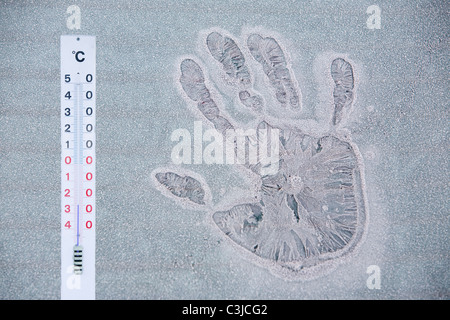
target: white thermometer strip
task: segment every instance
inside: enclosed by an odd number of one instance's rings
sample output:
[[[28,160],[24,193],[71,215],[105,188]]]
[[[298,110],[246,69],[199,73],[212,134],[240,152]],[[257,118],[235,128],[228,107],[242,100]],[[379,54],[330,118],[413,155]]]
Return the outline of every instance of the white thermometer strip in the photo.
[[[61,39],[61,299],[95,299],[95,214],[96,210],[95,201],[95,163],[96,159],[95,150],[96,143],[95,138],[96,126],[95,122],[96,106],[96,41],[95,36],[72,35],[63,35]]]

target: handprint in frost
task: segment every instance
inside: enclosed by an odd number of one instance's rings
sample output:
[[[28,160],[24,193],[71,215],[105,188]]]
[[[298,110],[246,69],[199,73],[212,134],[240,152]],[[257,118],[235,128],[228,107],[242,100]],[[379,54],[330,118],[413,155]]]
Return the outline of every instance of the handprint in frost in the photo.
[[[248,34],[245,40],[246,50],[242,51],[232,37],[213,30],[203,40],[207,49],[229,86],[235,89],[236,100],[253,112],[260,121],[258,127],[268,130],[279,130],[279,153],[278,170],[269,174],[263,171],[265,163],[243,164],[259,181],[256,200],[219,209],[207,204],[210,200],[209,189],[204,180],[197,175],[159,167],[153,174],[155,186],[165,194],[185,203],[191,203],[198,208],[210,211],[214,222],[226,237],[243,249],[255,262],[265,266],[275,273],[289,279],[306,279],[323,274],[355,250],[361,241],[367,221],[361,158],[357,149],[348,136],[337,129],[352,104],[354,96],[354,75],[352,65],[343,58],[335,58],[330,62],[328,75],[334,84],[333,93],[334,108],[330,117],[328,133],[318,136],[294,125],[271,124],[272,117],[266,111],[271,110],[282,117],[284,113],[300,111],[301,107],[301,94],[295,82],[289,62],[282,48],[274,37],[261,35],[257,32]],[[188,58],[181,61],[179,83],[189,103],[194,103],[205,119],[211,123],[217,131],[224,134],[235,127],[214,100],[199,59]],[[265,77],[266,91],[262,95],[254,89],[255,76]],[[248,59],[253,59],[255,75],[252,74]],[[273,96],[269,103],[262,97],[267,93]]]

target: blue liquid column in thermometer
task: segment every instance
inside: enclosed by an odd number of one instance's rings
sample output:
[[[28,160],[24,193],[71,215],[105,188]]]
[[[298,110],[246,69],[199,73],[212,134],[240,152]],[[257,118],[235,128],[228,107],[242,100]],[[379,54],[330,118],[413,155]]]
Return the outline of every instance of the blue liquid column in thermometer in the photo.
[[[96,92],[96,40],[94,36],[72,35],[63,35],[61,39],[61,299],[95,299],[95,214],[96,210],[95,199],[95,163],[96,159],[95,150],[96,144],[95,140]]]

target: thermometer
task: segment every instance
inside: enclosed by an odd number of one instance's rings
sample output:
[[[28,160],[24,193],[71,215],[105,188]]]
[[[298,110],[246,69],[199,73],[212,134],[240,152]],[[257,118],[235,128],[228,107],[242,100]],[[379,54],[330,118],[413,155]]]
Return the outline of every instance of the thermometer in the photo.
[[[95,299],[95,214],[96,210],[95,201],[95,167],[96,95],[96,40],[94,36],[72,35],[62,35],[60,44],[61,54],[61,299]]]

